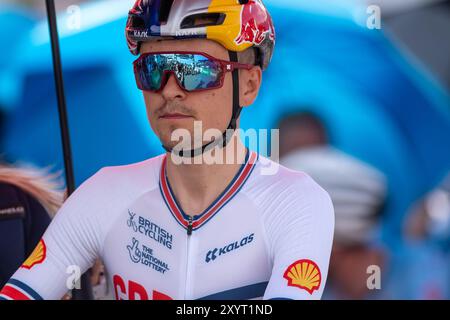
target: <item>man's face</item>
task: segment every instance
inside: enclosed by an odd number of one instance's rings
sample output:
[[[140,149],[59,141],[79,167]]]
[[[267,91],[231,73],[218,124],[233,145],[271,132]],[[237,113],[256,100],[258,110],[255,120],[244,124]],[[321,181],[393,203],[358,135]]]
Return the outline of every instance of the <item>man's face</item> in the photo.
[[[194,126],[194,121],[201,121],[203,131],[214,128],[224,132],[228,126],[232,113],[232,98],[233,94],[232,81],[232,73],[228,71],[225,75],[224,84],[221,88],[196,92],[185,92],[178,84],[175,76],[171,74],[165,87],[158,93],[144,91],[144,97],[149,121],[152,128],[165,146],[173,147],[179,143],[176,141],[171,141],[172,132],[177,129],[187,129],[193,138]],[[141,53],[157,52],[162,51],[170,52],[175,51],[193,51],[206,53],[218,59],[225,60],[229,60],[228,51],[223,47],[215,42],[202,39],[194,39],[192,40],[169,40],[154,42],[147,42],[142,44]]]

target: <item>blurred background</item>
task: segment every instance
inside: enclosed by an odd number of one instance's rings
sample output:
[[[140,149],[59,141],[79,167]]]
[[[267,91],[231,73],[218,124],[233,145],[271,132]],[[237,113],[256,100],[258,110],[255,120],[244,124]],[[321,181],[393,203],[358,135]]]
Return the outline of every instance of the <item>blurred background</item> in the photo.
[[[243,111],[242,128],[280,129],[280,162],[289,167],[307,172],[330,193],[336,209],[336,233],[325,299],[450,299],[450,1],[428,0],[313,0],[266,0],[277,30],[277,44],[273,61],[265,76],[261,92],[255,105]],[[131,65],[134,58],[128,51],[124,34],[125,19],[134,0],[57,0],[58,21],[76,184],[80,184],[102,167],[136,162],[161,154],[163,150],[147,122],[143,98],[136,87]],[[53,173],[63,169],[62,152],[50,47],[44,0],[0,1],[0,160],[6,163],[52,169]],[[371,266],[379,266],[381,282],[366,280],[373,274]],[[379,12],[382,21],[375,20]]]

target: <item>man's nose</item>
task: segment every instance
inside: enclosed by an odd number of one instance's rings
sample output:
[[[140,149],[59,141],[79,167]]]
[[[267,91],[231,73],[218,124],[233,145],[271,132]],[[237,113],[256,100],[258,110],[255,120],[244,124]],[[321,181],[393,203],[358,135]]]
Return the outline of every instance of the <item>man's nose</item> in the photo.
[[[180,87],[176,78],[174,74],[170,73],[166,75],[167,77],[165,85],[161,92],[161,93],[166,100],[184,99],[186,96],[186,92]]]

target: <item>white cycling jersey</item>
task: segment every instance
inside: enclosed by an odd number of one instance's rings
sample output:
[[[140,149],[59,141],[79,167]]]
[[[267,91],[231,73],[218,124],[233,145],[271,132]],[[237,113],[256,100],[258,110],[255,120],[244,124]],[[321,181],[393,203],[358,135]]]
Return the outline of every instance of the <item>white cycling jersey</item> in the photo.
[[[101,258],[108,272],[117,299],[279,299],[320,299],[326,280],[333,237],[334,221],[333,207],[328,194],[305,173],[289,170],[281,165],[275,174],[264,174],[265,165],[278,165],[250,150],[239,171],[223,193],[203,213],[191,218],[183,212],[172,192],[166,174],[166,154],[138,163],[125,166],[103,168],[79,187],[61,208],[33,253],[16,272],[0,293],[0,299],[60,299],[67,291],[75,270],[85,271],[92,266],[96,258]]]

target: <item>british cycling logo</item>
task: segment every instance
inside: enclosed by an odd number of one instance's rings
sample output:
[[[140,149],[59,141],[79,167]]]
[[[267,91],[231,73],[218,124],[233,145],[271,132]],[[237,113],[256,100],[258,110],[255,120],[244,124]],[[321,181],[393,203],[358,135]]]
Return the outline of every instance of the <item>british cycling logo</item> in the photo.
[[[254,233],[251,234],[243,238],[242,240],[231,243],[220,248],[215,248],[208,251],[206,255],[205,262],[208,263],[223,255],[232,251],[240,248],[252,242],[254,238]]]
[[[141,264],[149,267],[156,271],[164,274],[166,271],[170,270],[168,264],[159,259],[155,257],[152,249],[144,245],[140,246],[139,241],[135,238],[132,239],[132,244],[127,246],[127,249],[129,253],[131,261],[137,264]]]
[[[129,217],[127,221],[127,226],[133,229],[134,232],[142,234],[155,241],[163,245],[169,249],[172,249],[173,235],[151,221],[138,215],[138,221],[135,220],[136,215],[137,214],[129,210],[128,211]]]

